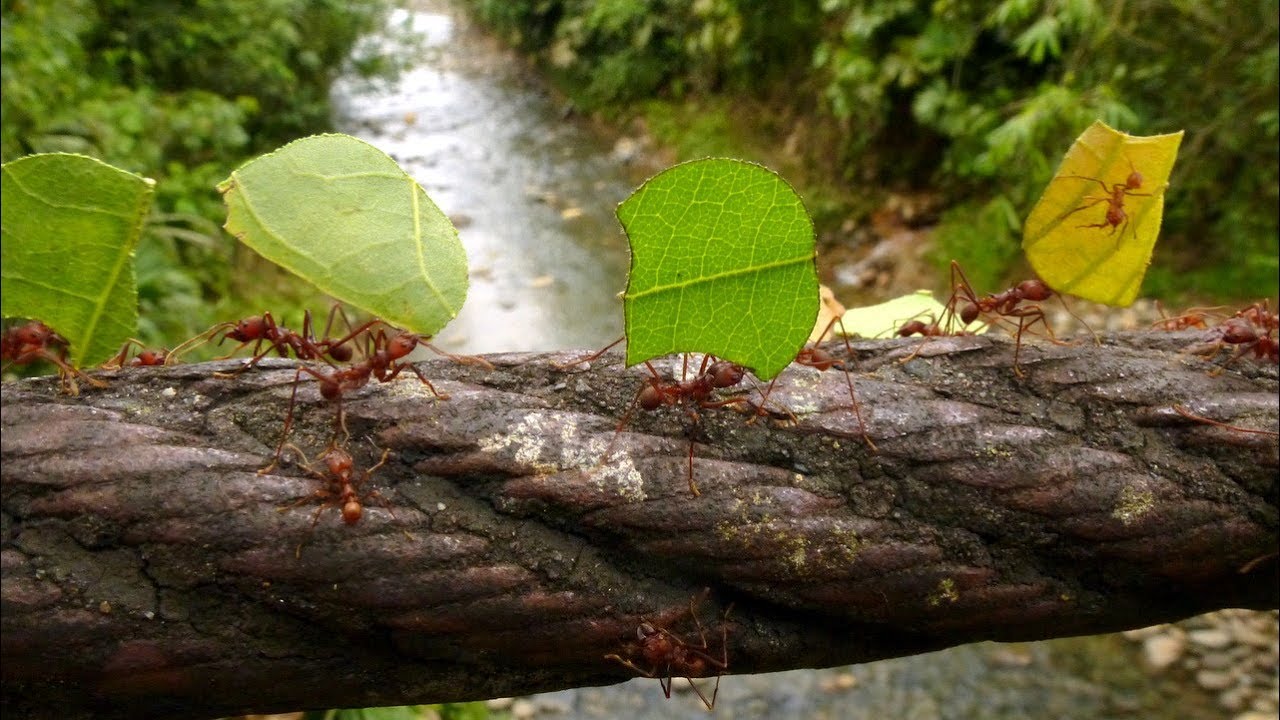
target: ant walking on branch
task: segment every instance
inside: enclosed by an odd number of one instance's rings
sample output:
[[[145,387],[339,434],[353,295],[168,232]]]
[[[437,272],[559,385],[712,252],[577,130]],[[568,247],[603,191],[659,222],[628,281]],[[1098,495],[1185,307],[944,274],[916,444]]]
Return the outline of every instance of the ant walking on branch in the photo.
[[[616,662],[643,677],[658,679],[665,697],[670,700],[674,678],[684,677],[709,711],[714,709],[721,676],[730,668],[727,654],[728,618],[732,605],[726,610],[720,624],[720,652],[716,656],[708,641],[706,632],[697,615],[697,595],[690,599],[689,611],[698,637],[696,642],[689,636],[683,637],[665,628],[643,619],[636,630],[636,638],[628,642],[625,650],[626,656],[615,654],[606,655],[604,659]],[[712,673],[716,676],[715,685],[710,700],[693,681],[693,677],[705,677]]]
[[[456,362],[481,366],[491,370],[493,366],[482,358],[451,354],[441,350],[416,333],[401,331],[390,334],[382,327],[375,333],[371,328],[382,321],[370,321],[334,343],[335,347],[357,342],[359,335],[364,335],[366,344],[363,360],[341,367],[334,366],[327,372],[302,364],[297,367],[281,438],[272,463],[259,471],[260,475],[270,472],[278,463],[292,428],[298,388],[303,374],[311,375],[318,382],[320,394],[325,400],[337,404],[334,438],[348,437],[342,400],[345,394],[366,386],[371,378],[383,382],[391,382],[406,370],[414,374],[438,400],[447,400],[449,396],[438,391],[420,369],[404,359],[420,345]]]
[[[7,369],[12,365],[25,365],[41,361],[48,362],[57,367],[62,390],[65,394],[78,395],[79,391],[76,379],[82,379],[94,387],[103,388],[108,384],[92,377],[67,362],[69,342],[42,322],[33,320],[26,323],[5,328],[0,339],[0,357],[4,361],[3,369]]]
[[[873,453],[879,450],[867,433],[866,426],[856,394],[852,374],[849,365],[853,361],[854,354],[842,321],[845,308],[833,298],[824,296],[823,301],[831,304],[833,316],[814,342],[805,346],[795,357],[794,362],[824,372],[834,368],[843,372],[848,390],[853,412],[858,423],[859,431],[864,441]],[[830,336],[838,323],[845,347],[846,357],[842,360],[838,359],[830,352],[821,348],[821,343]],[[776,376],[766,387],[757,410],[757,414],[751,421],[763,415],[769,414],[765,408],[777,380]],[[791,420],[795,420],[794,415],[787,410]]]
[[[130,338],[121,347],[120,351],[110,359],[101,365],[101,369],[119,369],[126,366],[133,367],[153,367],[167,365],[173,356],[171,352],[162,348],[148,348],[142,341],[135,338]],[[130,360],[129,353],[134,347],[138,348],[136,353]]]
[[[274,350],[280,357],[288,357],[291,350],[298,360],[319,360],[334,366],[334,361],[345,362],[353,358],[353,349],[346,343],[380,321],[370,321],[352,331],[341,340],[332,340],[329,336],[337,316],[341,313],[341,306],[335,303],[329,313],[323,334],[319,339],[314,336],[311,310],[304,311],[302,330],[300,333],[278,324],[269,311],[234,322],[220,323],[179,346],[171,354],[176,356],[210,340],[219,333],[223,333],[217,344],[230,339],[240,344],[229,353],[219,359],[227,359],[251,343],[253,356],[233,374],[239,374],[255,366]],[[342,316],[350,329],[350,323],[343,312]]]
[[[663,407],[681,407],[696,429],[702,420],[697,409],[709,409],[749,403],[748,399],[740,395],[717,399],[714,394],[716,390],[732,388],[742,382],[746,371],[740,366],[727,361],[718,360],[710,355],[704,355],[697,375],[688,380],[688,354],[683,354],[682,381],[664,380],[649,361],[644,363],[650,374],[646,385],[638,392],[615,430],[614,439],[627,425],[636,407],[649,413]],[[694,478],[693,458],[696,441],[691,435],[688,453],[688,486],[693,496],[701,496]],[[603,457],[610,455],[607,449]]]
[[[352,456],[344,449],[336,444],[330,444],[321,457],[324,470],[318,470],[311,466],[304,453],[295,446],[287,445],[302,458],[298,466],[309,475],[325,483],[321,488],[291,504],[277,509],[283,512],[318,498],[322,503],[314,514],[307,536],[313,532],[324,511],[332,507],[339,509],[343,524],[354,525],[363,517],[363,503],[377,499],[395,520],[394,512],[378,491],[362,489],[373,474],[387,462],[390,449],[384,449],[378,463],[357,474]],[[295,557],[300,557],[302,547],[306,541],[305,537],[295,550]]]
[[[983,317],[990,324],[1004,327],[1014,333],[1015,339],[1014,372],[1020,377],[1024,376],[1020,364],[1020,353],[1023,335],[1038,323],[1050,342],[1061,344],[1056,338],[1039,303],[1052,297],[1056,294],[1040,279],[1026,280],[1000,293],[978,296],[957,262],[953,260],[951,264],[952,293],[946,304],[941,322],[944,327],[949,327],[958,317],[963,328]],[[1016,328],[1009,327],[1016,321]]]
[[[1079,228],[1111,228],[1109,235],[1115,234],[1118,228],[1120,232],[1117,244],[1123,239],[1125,227],[1130,224],[1130,219],[1124,208],[1125,197],[1134,196],[1148,197],[1153,193],[1142,193],[1134,191],[1141,189],[1143,184],[1143,175],[1137,171],[1132,162],[1127,158],[1131,171],[1123,183],[1114,183],[1109,186],[1102,180],[1091,176],[1069,175],[1061,176],[1057,179],[1079,179],[1098,183],[1105,196],[1084,196],[1085,203],[1064,215],[1064,219],[1069,216],[1096,206],[1101,203],[1107,203],[1107,209],[1102,222],[1077,226]]]

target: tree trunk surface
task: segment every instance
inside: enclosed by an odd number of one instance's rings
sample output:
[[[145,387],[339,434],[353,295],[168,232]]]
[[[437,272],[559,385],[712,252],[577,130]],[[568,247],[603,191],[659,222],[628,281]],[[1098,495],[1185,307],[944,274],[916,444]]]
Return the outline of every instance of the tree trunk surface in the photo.
[[[617,355],[562,371],[567,354],[494,355],[491,370],[438,358],[416,365],[449,400],[439,400],[411,373],[352,392],[342,401],[364,517],[349,525],[327,490],[321,455],[335,431],[336,409],[303,374],[291,440],[311,461],[287,460],[267,474],[295,382],[294,364],[278,359],[229,379],[213,376],[237,361],[106,372],[110,387],[67,398],[50,378],[6,383],[3,390],[3,709],[31,716],[189,718],[303,709],[470,700],[616,682],[639,674],[605,655],[618,654],[654,676],[666,677],[665,663],[643,655],[640,638],[647,633],[684,652],[672,674],[715,674],[723,659],[730,674],[861,663],[983,640],[1032,640],[1140,627],[1227,607],[1276,609],[1280,390],[1275,367],[1241,359],[1222,372],[1185,350],[1196,334],[1143,333],[1108,336],[1101,343],[1024,345],[1017,376],[1010,341],[980,337],[856,342],[856,389],[872,449],[859,430],[843,372],[792,366],[779,377],[768,407],[788,407],[796,421],[749,417],[734,406],[636,411],[616,433],[648,371],[623,369]],[[680,362],[666,359],[657,370],[679,378]]]

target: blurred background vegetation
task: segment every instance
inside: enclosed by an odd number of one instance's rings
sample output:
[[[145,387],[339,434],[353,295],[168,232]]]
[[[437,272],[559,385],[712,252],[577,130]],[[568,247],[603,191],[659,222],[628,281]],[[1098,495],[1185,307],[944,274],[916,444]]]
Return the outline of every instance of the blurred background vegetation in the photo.
[[[754,0],[473,0],[473,10],[483,21],[542,61],[577,108],[623,121],[640,117],[649,131],[687,156],[724,152],[762,158],[798,185],[816,216],[820,236],[831,237],[850,216],[867,216],[883,199],[884,191],[938,191],[943,209],[936,237],[938,260],[959,259],[978,288],[995,289],[1024,271],[1019,250],[1021,224],[1074,138],[1096,118],[1137,136],[1187,130],[1168,193],[1162,243],[1143,292],[1173,300],[1276,297],[1278,285],[1278,87],[1280,3],[1275,0],[1130,0],[1122,3],[1085,0],[803,0],[784,4]]]
[[[172,345],[218,322],[260,312],[264,308],[325,307],[314,292],[257,258],[218,228],[226,214],[214,186],[244,161],[299,137],[330,129],[329,87],[342,72],[385,77],[398,69],[390,55],[364,51],[360,38],[384,25],[391,3],[387,0],[205,0],[177,3],[161,0],[3,0],[0,40],[0,154],[5,162],[35,152],[77,152],[158,180],[154,209],[137,252],[141,339],[152,345]]]
[[[1093,0],[804,0],[782,4],[756,0],[472,0],[468,9],[507,40],[537,57],[575,107],[620,125],[635,120],[682,159],[713,153],[759,158],[800,188],[827,244],[847,242],[851,219],[862,226],[890,193],[928,192],[941,212],[935,239],[938,264],[958,258],[978,288],[994,289],[1026,272],[1019,249],[1021,223],[1074,137],[1096,118],[1133,134],[1188,131],[1167,195],[1165,229],[1143,293],[1179,303],[1277,297],[1279,284],[1280,0],[1132,0],[1116,3]],[[0,154],[7,161],[31,152],[77,151],[159,180],[156,207],[137,258],[143,341],[168,345],[220,321],[275,308],[280,316],[324,304],[320,297],[230,240],[218,228],[224,213],[213,186],[244,160],[330,126],[329,85],[342,73],[388,77],[416,58],[406,35],[397,52],[359,40],[385,24],[392,0],[195,0],[3,0]]]

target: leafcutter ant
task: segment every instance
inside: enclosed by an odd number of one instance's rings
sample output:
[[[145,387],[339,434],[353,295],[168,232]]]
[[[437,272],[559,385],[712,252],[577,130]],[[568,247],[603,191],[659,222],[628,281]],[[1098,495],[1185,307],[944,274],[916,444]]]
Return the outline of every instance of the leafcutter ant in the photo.
[[[387,462],[390,449],[384,449],[379,462],[366,470],[356,473],[354,459],[346,450],[336,444],[331,444],[321,457],[324,469],[318,470],[311,466],[302,451],[295,446],[289,445],[302,459],[298,466],[309,475],[325,483],[321,488],[291,504],[277,509],[283,512],[318,498],[322,503],[315,513],[307,534],[309,538],[325,510],[332,507],[339,509],[343,524],[354,525],[363,517],[363,504],[374,499],[379,500],[395,520],[394,511],[376,490],[364,490],[363,486],[368,482],[373,474]],[[295,558],[300,555],[305,540],[296,547]]]
[[[1120,233],[1117,243],[1123,239],[1124,230],[1130,223],[1130,219],[1124,208],[1125,198],[1131,196],[1149,196],[1153,193],[1134,192],[1143,187],[1143,175],[1137,171],[1132,162],[1127,157],[1131,170],[1124,183],[1114,183],[1109,186],[1102,180],[1091,176],[1071,175],[1059,176],[1059,179],[1079,179],[1097,183],[1106,194],[1102,196],[1084,196],[1084,204],[1065,214],[1063,218],[1096,206],[1101,203],[1107,203],[1107,209],[1102,222],[1077,226],[1079,228],[1111,228],[1109,235],[1114,235],[1118,229]]]
[[[162,366],[170,362],[171,352],[162,348],[147,348],[144,342],[134,338],[129,338],[121,347],[120,351],[100,367],[104,369],[118,369],[123,367]],[[128,357],[130,352],[136,346],[137,351],[132,358]]]
[[[726,610],[720,624],[721,646],[718,658],[709,644],[705,630],[698,618],[696,605],[697,595],[690,599],[689,612],[697,633],[696,642],[691,636],[683,637],[667,629],[643,619],[636,629],[636,638],[626,643],[625,655],[609,654],[604,658],[618,663],[642,677],[658,679],[665,697],[670,700],[674,678],[684,677],[709,711],[714,709],[721,676],[730,668],[727,653],[728,615],[733,606]],[[712,673],[717,677],[710,700],[693,681],[693,677],[705,677]]]
[[[859,402],[856,395],[852,373],[849,367],[854,354],[842,321],[844,309],[832,296],[830,299],[824,298],[824,302],[832,303],[833,307],[832,317],[816,341],[802,349],[793,361],[797,364],[807,366],[822,372],[835,368],[843,372],[851,402],[851,407],[857,420],[860,434],[873,453],[879,450],[868,434]],[[845,347],[846,356],[844,360],[837,359],[833,354],[819,346],[832,332],[839,323]],[[768,414],[765,405],[768,401],[777,380],[776,376],[765,389],[754,420],[761,415]],[[787,413],[794,421],[794,417],[788,409]]]
[[[952,293],[943,312],[942,324],[947,327],[951,319],[958,317],[964,328],[981,317],[993,324],[1017,321],[1016,329],[1011,329],[1015,337],[1014,372],[1020,377],[1024,376],[1020,364],[1020,353],[1023,334],[1038,323],[1042,328],[1051,342],[1059,343],[1048,324],[1042,308],[1037,304],[1054,296],[1054,292],[1040,279],[1026,280],[1002,292],[979,297],[957,262],[953,260],[951,264]]]
[[[321,338],[314,337],[311,311],[305,311],[301,333],[279,325],[269,311],[234,322],[220,323],[179,346],[171,354],[176,356],[210,340],[220,332],[219,344],[229,339],[240,344],[221,359],[227,359],[251,343],[253,356],[232,374],[238,374],[253,367],[273,351],[281,357],[288,357],[290,350],[298,360],[320,360],[332,366],[335,362],[347,362],[353,357],[353,350],[347,342],[380,321],[370,321],[352,331],[341,340],[332,340],[329,336],[336,318],[341,311],[341,306],[335,303],[330,312]]]
[[[12,365],[25,365],[40,361],[49,362],[57,367],[63,393],[76,396],[79,391],[76,378],[81,379],[98,388],[106,387],[106,383],[90,376],[67,362],[69,342],[42,322],[33,320],[26,323],[7,327],[0,338],[0,353],[6,369]]]
[[[356,341],[357,334],[365,334],[367,343],[363,360],[346,366],[334,367],[328,371],[319,370],[301,363],[296,371],[281,438],[272,463],[259,471],[260,475],[270,472],[276,465],[292,428],[297,392],[303,374],[309,374],[317,380],[321,397],[338,406],[335,422],[335,438],[347,436],[342,400],[345,394],[367,385],[371,378],[383,382],[391,382],[406,370],[412,373],[440,400],[448,400],[448,395],[438,391],[420,369],[404,359],[420,344],[443,356],[460,363],[479,365],[492,370],[492,366],[482,358],[450,354],[437,348],[420,335],[401,330],[389,335],[385,329],[380,329],[375,333],[371,331],[371,325],[382,321],[372,321],[337,341],[335,345]]]

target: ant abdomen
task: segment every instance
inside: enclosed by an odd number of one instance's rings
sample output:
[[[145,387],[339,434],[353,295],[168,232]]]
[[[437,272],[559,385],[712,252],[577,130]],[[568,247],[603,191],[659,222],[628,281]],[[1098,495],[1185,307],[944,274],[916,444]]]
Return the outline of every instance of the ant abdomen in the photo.
[[[715,363],[711,366],[710,371],[713,386],[717,388],[726,388],[731,387],[741,382],[745,375],[743,368],[730,362],[721,361]]]

